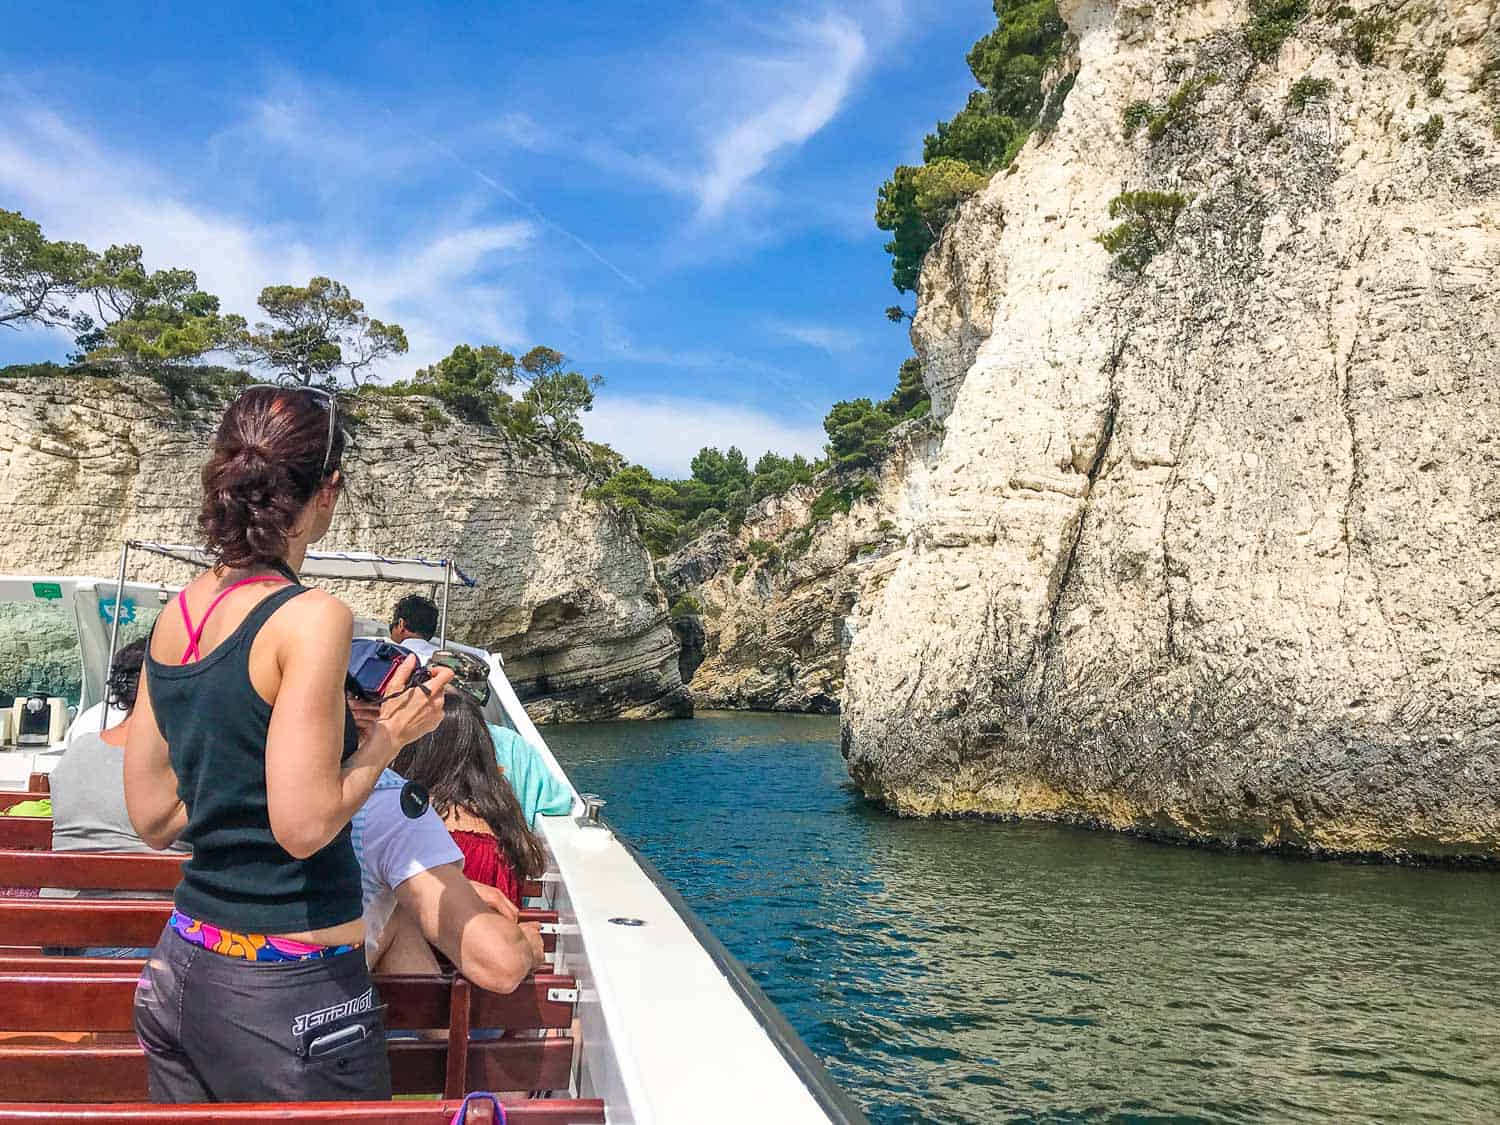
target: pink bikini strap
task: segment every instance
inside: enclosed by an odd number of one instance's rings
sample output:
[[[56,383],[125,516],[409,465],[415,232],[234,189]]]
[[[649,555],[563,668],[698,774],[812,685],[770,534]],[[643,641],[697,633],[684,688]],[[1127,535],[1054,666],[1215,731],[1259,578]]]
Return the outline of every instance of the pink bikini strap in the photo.
[[[199,624],[195,627],[189,614],[184,590],[180,592],[177,601],[187,632],[189,640],[179,664],[185,664],[191,660],[201,660],[199,644],[209,618],[224,598],[239,588],[252,584],[270,582],[283,583],[287,580],[279,576],[264,575],[244,578],[233,583],[218,594],[210,604],[200,620]]]

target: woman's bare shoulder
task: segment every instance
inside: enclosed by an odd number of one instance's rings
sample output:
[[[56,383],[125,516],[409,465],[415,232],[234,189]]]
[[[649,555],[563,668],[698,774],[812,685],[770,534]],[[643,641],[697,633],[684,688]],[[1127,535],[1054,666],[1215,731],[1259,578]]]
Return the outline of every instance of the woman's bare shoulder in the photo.
[[[352,631],[353,615],[349,607],[339,599],[321,589],[309,588],[302,594],[290,600],[274,615],[302,626],[342,629],[347,632]]]

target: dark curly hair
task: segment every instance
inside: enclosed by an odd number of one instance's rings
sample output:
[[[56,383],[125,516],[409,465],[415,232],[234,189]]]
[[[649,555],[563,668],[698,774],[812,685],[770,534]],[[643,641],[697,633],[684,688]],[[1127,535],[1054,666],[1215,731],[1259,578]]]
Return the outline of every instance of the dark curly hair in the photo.
[[[147,638],[141,638],[120,648],[112,661],[106,686],[106,698],[109,706],[128,712],[133,709],[136,701],[142,665],[145,657]]]
[[[437,631],[439,623],[439,610],[433,601],[419,594],[410,594],[399,600],[393,611],[392,624],[398,621],[404,622],[407,628],[424,639],[430,640]]]
[[[228,407],[215,436],[211,456],[202,471],[202,503],[198,522],[209,552],[220,565],[239,569],[284,559],[292,530],[308,501],[339,469],[347,440],[332,397],[305,388],[262,386],[248,389]],[[334,412],[332,443],[329,439],[330,411]]]
[[[530,828],[515,793],[496,762],[495,747],[479,707],[460,693],[449,691],[445,697],[444,716],[438,728],[405,747],[391,766],[399,774],[428,788],[432,807],[442,816],[458,808],[483,820],[493,832],[500,850],[520,878],[534,878],[545,872],[546,862],[541,843]]]

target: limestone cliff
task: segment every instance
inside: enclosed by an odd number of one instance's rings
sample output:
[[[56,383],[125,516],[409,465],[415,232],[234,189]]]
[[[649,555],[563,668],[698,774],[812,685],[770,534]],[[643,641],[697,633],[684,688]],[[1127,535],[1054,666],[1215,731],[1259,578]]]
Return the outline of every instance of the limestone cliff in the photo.
[[[865,477],[840,479],[831,474],[755,505],[736,534],[717,529],[691,542],[658,564],[658,574],[669,596],[679,605],[696,603],[699,611],[676,620],[683,651],[681,671],[698,707],[836,713],[843,687],[845,656],[860,622],[861,607],[868,592],[879,587],[905,548],[910,499],[921,494],[917,484],[926,458],[935,447],[936,426],[921,422],[893,432],[891,451],[876,471]],[[820,507],[819,498],[837,499],[842,503]]]
[[[1226,0],[1062,0],[1079,69],[1059,122],[958,214],[926,261],[913,333],[946,431],[903,553],[849,651],[843,736],[851,774],[868,794],[907,814],[974,812],[1059,818],[1151,833],[1337,852],[1500,857],[1500,329],[1500,2],[1310,4],[1288,40],[1261,62],[1246,48],[1250,9]],[[1095,237],[1118,225],[1110,201],[1140,188],[1181,193],[1183,211],[1147,233],[1141,272],[1112,259]]]
[[[628,523],[581,496],[587,482],[564,459],[536,446],[452,420],[435,408],[425,426],[411,419],[410,406],[398,401],[360,398],[354,448],[348,460],[349,488],[324,545],[455,558],[479,584],[475,590],[454,590],[451,609],[454,637],[502,653],[511,679],[535,719],[546,721],[690,714],[691,703],[677,672],[677,647],[649,558]],[[0,571],[113,575],[124,538],[194,542],[198,472],[222,404],[184,407],[147,380],[0,380]],[[402,588],[349,582],[336,591],[362,615],[385,619]],[[159,562],[141,566],[140,577],[180,582],[188,572],[177,563]]]

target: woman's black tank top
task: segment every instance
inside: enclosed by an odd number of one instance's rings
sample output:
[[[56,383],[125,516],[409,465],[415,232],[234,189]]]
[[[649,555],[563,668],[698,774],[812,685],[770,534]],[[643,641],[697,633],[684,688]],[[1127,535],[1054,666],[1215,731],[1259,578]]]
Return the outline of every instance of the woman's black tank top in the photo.
[[[294,933],[336,926],[361,917],[361,879],[348,825],[322,850],[305,859],[294,858],[277,844],[270,826],[266,788],[265,747],[272,707],[258,695],[250,679],[249,658],[252,642],[267,620],[305,587],[292,586],[276,591],[255,606],[233,633],[194,664],[166,665],[147,655],[149,693],[157,724],[167,743],[189,823],[180,838],[193,848],[174,898],[177,909],[195,919],[227,929],[262,934]],[[346,708],[344,759],[357,748],[357,732]]]

